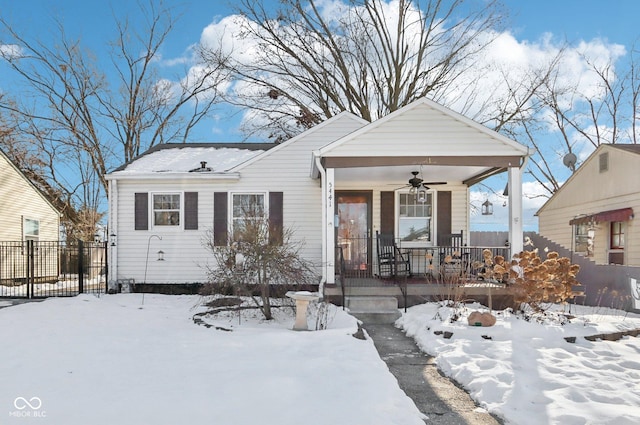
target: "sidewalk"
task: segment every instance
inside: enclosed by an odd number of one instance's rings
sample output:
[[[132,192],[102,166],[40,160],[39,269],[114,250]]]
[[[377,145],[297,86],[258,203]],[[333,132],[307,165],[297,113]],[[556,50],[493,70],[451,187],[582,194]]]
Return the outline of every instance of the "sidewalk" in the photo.
[[[398,381],[400,387],[414,402],[420,411],[428,417],[425,424],[448,425],[497,425],[502,423],[482,409],[477,407],[468,394],[439,372],[435,364],[434,359],[421,352],[413,340],[392,324],[366,324],[362,326],[373,341],[378,352]]]

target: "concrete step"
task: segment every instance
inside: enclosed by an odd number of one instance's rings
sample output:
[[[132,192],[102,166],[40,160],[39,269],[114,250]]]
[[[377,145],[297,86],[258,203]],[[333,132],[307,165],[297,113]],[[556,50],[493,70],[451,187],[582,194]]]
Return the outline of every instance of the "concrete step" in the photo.
[[[345,302],[350,314],[367,324],[391,324],[401,317],[401,313],[398,309],[398,302],[395,297],[375,296],[346,297]]]

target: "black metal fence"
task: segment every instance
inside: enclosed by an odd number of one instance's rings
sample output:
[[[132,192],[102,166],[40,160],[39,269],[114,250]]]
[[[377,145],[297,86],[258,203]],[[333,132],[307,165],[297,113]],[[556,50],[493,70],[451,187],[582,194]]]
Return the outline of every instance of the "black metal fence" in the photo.
[[[0,298],[35,298],[73,296],[83,293],[106,293],[107,281],[107,251],[106,243],[77,241],[72,243],[56,241],[21,241],[17,242],[0,242]]]

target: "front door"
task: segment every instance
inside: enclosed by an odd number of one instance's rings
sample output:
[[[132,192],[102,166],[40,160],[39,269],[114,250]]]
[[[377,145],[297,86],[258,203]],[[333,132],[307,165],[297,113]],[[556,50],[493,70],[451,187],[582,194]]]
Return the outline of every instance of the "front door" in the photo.
[[[372,192],[336,191],[336,215],[338,219],[338,226],[336,234],[336,246],[342,248],[343,257],[345,262],[345,269],[349,272],[365,272],[370,271],[371,257],[371,234]]]

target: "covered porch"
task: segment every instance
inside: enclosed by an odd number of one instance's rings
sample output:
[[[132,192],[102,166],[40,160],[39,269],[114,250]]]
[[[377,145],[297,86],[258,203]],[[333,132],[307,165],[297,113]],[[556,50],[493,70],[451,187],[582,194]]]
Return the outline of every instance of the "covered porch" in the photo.
[[[313,152],[312,177],[319,179],[322,191],[322,249],[323,265],[321,291],[327,296],[352,294],[374,295],[401,291],[402,296],[425,296],[469,284],[466,294],[487,293],[501,288],[480,279],[481,270],[476,266],[485,248],[491,249],[493,254],[508,257],[523,250],[522,205],[522,175],[529,153],[528,148],[462,116],[426,99],[422,99]],[[509,246],[493,247],[473,247],[469,245],[470,216],[470,187],[489,177],[504,172],[508,174]],[[391,239],[407,270],[385,268],[380,252],[379,239],[381,235]],[[447,265],[446,256],[455,257],[453,263]],[[460,235],[455,244],[451,240],[452,235]]]

